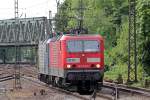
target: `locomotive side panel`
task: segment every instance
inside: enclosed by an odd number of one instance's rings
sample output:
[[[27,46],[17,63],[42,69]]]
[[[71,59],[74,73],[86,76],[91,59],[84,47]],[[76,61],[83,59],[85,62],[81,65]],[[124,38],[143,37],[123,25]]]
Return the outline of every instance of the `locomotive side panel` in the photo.
[[[103,69],[104,69],[104,41],[103,40],[99,41],[101,42],[100,50],[101,50],[100,56],[101,58],[101,63],[100,63]]]
[[[60,41],[54,41],[56,42],[51,42],[50,44],[50,48],[49,53],[50,51],[49,55],[50,59],[50,63],[49,67],[50,71],[50,75],[60,77],[64,77],[64,70],[62,64],[62,57],[61,46]]]
[[[46,49],[47,49],[47,47],[46,42],[40,42],[39,45],[38,49],[39,61],[39,73],[44,74],[48,74],[48,53]]]

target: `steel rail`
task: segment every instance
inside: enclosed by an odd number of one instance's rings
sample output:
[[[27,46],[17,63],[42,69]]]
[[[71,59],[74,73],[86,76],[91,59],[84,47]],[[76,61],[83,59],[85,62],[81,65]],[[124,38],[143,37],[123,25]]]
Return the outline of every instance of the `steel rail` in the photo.
[[[7,75],[9,76],[5,76],[0,78],[0,82],[3,82],[9,80],[14,79],[14,75]]]
[[[150,97],[150,90],[144,89],[142,88],[132,87],[125,85],[113,83],[105,82],[103,83],[103,87],[115,89],[115,88],[119,91],[127,92],[132,93],[139,94],[145,96]]]

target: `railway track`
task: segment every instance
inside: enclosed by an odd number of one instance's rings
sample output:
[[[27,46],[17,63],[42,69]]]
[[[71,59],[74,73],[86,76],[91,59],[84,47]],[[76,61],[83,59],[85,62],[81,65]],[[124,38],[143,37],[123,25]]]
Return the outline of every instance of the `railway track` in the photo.
[[[102,91],[104,90],[100,91],[99,90],[94,93],[91,95],[80,95],[77,93],[72,92],[56,87],[52,87],[50,84],[49,86],[44,83],[38,81],[38,79],[30,77],[22,76],[22,78],[26,79],[33,82],[44,86],[48,86],[51,89],[55,90],[59,93],[64,93],[68,95],[71,95],[75,97],[80,98],[82,100],[95,100],[99,99],[110,100],[116,100],[120,99],[120,100],[124,98],[120,98],[120,95],[124,94],[129,95],[127,94],[135,95],[133,94],[137,95],[141,95],[145,96],[149,98],[150,96],[150,90],[142,89],[141,88],[129,87],[125,85],[118,85],[114,83],[112,83],[104,82],[103,88],[107,88],[112,90],[111,92],[109,89],[109,92],[104,92]],[[145,99],[143,100],[147,100],[149,99]]]
[[[71,92],[57,87],[52,87],[51,85],[47,85],[44,83],[38,81],[38,80],[31,77],[22,76],[22,78],[30,81],[35,83],[40,84],[40,85],[49,87],[51,89],[55,90],[59,93],[68,94],[66,95],[71,95],[78,98],[82,100],[90,100],[90,97],[86,97],[78,94],[76,93]]]
[[[130,87],[125,85],[116,84],[114,83],[104,82],[103,87],[104,88],[111,89],[107,91],[111,91],[109,93],[107,92],[103,92],[103,88],[102,91],[99,91],[99,90],[95,92],[91,95],[80,95],[77,93],[71,92],[60,88],[49,86],[50,89],[57,90],[57,92],[63,93],[74,96],[75,97],[80,98],[82,100],[91,100],[95,98],[97,99],[98,98],[102,98],[108,100],[116,100],[121,98],[119,98],[124,92],[124,94],[128,94],[127,93],[132,95],[136,94],[134,95],[141,95],[149,98],[150,96],[150,90],[145,89],[141,88]],[[21,67],[21,78],[26,79],[33,82],[41,85],[46,86],[46,84],[41,82],[40,83],[36,76],[38,75],[37,71],[33,66],[33,68],[28,65],[29,66],[24,66],[26,65],[22,66]],[[9,65],[6,65],[4,69],[1,65],[0,68],[0,82],[6,81],[9,80],[14,79],[13,75],[11,71],[13,71],[13,67]]]
[[[0,78],[0,82],[6,81],[9,80],[14,79],[14,75],[7,75],[9,76],[5,76]]]
[[[31,77],[22,76],[22,78],[28,80],[37,84],[39,84],[43,86],[49,87],[49,88],[58,92],[59,93],[61,93],[73,96],[82,100],[95,100],[96,95],[97,97],[106,100],[104,99],[108,100],[112,100],[112,96],[107,94],[107,95],[103,93],[104,94],[100,93],[95,93],[97,94],[94,93],[90,95],[81,95],[77,93],[73,92],[71,92],[67,90],[61,88],[50,86],[52,85],[48,85],[42,82],[39,82],[39,80]]]
[[[25,64],[27,65],[19,65],[20,67],[20,73],[21,75],[25,75],[31,77],[37,78],[38,74],[36,67],[34,67],[28,64],[29,65]],[[0,64],[0,79],[2,79],[8,76],[12,76],[14,73],[14,68],[15,64],[12,65],[8,64],[4,65],[6,64],[2,64],[1,66]]]
[[[31,65],[23,65],[25,66],[21,66],[21,72],[20,70],[21,75],[25,75],[29,77],[32,77],[37,78],[38,76],[38,72],[36,68],[37,67],[31,67]]]
[[[0,68],[0,82],[3,82],[9,80],[14,79],[13,70],[9,64],[5,65],[1,65]]]
[[[116,93],[120,91],[124,92],[128,92],[128,93],[141,95],[145,96],[150,97],[150,90],[144,89],[142,88],[132,87],[125,85],[112,83],[106,82],[104,82],[103,86],[107,88],[109,88],[113,89]],[[117,95],[119,95],[118,93]]]

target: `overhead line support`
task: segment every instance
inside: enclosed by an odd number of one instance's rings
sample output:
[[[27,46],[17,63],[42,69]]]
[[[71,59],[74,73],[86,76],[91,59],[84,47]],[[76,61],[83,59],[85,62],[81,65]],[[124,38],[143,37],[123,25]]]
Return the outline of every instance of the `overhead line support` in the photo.
[[[19,40],[19,37],[17,41],[17,36],[19,32],[18,28],[19,30],[19,18],[18,20],[19,16],[18,4],[18,0],[13,1],[16,3],[14,3],[14,7],[15,13],[14,11],[15,15],[15,33],[16,31],[15,36],[15,42],[14,40],[15,44],[15,59],[14,74],[15,80],[14,85],[14,89],[20,89],[21,87],[20,71],[20,67],[19,62],[20,64],[20,58],[21,60],[20,55],[21,53],[20,48],[18,44]]]
[[[128,41],[128,77],[127,82],[129,83],[133,82],[137,82],[137,46],[136,41],[137,43],[136,37],[137,39],[136,30],[136,0],[129,0],[129,26]]]

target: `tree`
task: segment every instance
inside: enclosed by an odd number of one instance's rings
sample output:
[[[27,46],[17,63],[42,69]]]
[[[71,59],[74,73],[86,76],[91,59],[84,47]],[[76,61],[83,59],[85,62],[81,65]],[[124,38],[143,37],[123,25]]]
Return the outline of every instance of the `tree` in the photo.
[[[138,33],[140,34],[139,36],[139,40],[140,40],[139,44],[140,56],[141,54],[140,58],[143,64],[143,66],[145,70],[147,73],[148,74],[150,75],[150,27],[149,29],[150,25],[150,0],[138,0],[138,4],[137,8],[138,12],[138,20],[139,18],[138,24],[139,26],[138,30],[139,28]]]

